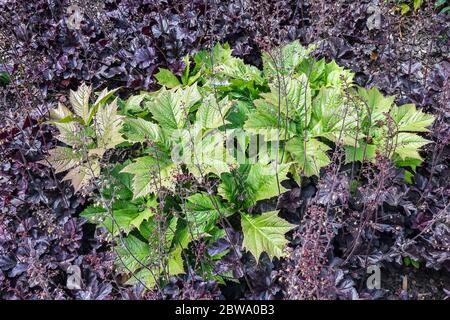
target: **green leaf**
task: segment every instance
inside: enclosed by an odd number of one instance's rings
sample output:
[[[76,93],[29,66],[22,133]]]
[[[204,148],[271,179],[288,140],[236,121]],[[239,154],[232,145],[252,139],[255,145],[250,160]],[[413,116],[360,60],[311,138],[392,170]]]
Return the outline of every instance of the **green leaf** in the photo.
[[[196,120],[203,128],[208,129],[214,129],[220,127],[226,123],[225,119],[228,112],[232,106],[232,102],[228,100],[228,96],[218,102],[214,94],[210,94],[205,98],[197,111],[196,116]]]
[[[272,198],[287,190],[280,184],[285,179],[291,164],[281,164],[275,165],[275,163],[265,164],[257,163],[252,165],[245,182],[246,189],[249,191],[251,200],[258,201]],[[278,174],[278,181],[277,178],[277,172]]]
[[[232,55],[232,51],[227,43],[223,45],[217,43],[213,48],[211,52],[205,50],[199,51],[194,57],[195,64],[199,66],[205,65],[204,66],[209,69],[212,70],[214,66],[218,66],[229,63],[229,61],[233,59]]]
[[[325,66],[326,86],[329,87],[342,88],[346,88],[352,85],[353,78],[354,74],[352,72],[341,67],[334,61],[329,62]]]
[[[72,121],[70,122],[62,122],[64,123],[55,122],[54,125],[58,128],[59,132],[59,134],[56,138],[60,141],[70,146],[81,146],[83,143],[81,137],[81,131],[82,129],[78,122]]]
[[[270,164],[257,163],[251,165],[241,166],[240,172],[228,173],[221,174],[221,183],[218,189],[218,193],[232,204],[236,205],[242,203],[244,209],[251,207],[258,201],[272,198],[287,190],[280,183],[286,179],[287,172],[289,171],[290,164],[280,164],[277,166]],[[276,172],[278,172],[278,181],[277,176]]]
[[[204,135],[200,140],[201,141],[195,140],[195,144],[193,148],[190,140],[186,141],[183,146],[184,158],[187,163],[186,164],[189,170],[196,178],[200,178],[208,173],[212,173],[218,176],[225,172],[229,172],[232,166],[236,165],[236,160],[230,153],[225,144],[226,142],[226,135],[222,132],[216,130],[212,130]]]
[[[168,90],[162,89],[158,96],[153,100],[146,104],[146,108],[152,113],[155,120],[158,121],[161,127],[169,132],[179,129],[184,128],[190,108],[201,99],[201,97],[196,84],[184,89],[180,88]]]
[[[172,242],[173,244],[174,245],[179,246],[183,248],[187,248],[189,244],[192,240],[192,235],[190,231],[189,227],[186,222],[179,219],[177,226],[177,228]]]
[[[159,280],[160,275],[165,271],[157,267],[150,268],[144,268],[139,271],[132,276],[126,283],[128,285],[133,285],[139,283],[138,279],[144,283],[148,288],[153,288]],[[167,266],[168,275],[174,276],[176,275],[185,273],[184,271],[182,255],[182,248],[178,248],[174,251],[169,253],[168,257]]]
[[[155,287],[157,283],[159,280],[160,275],[159,271],[155,268],[151,269],[151,272],[148,268],[143,268],[137,272],[128,279],[125,284],[128,285],[133,285],[140,284],[141,282],[145,284],[146,287],[150,289]]]
[[[423,2],[423,0],[413,0],[413,3],[414,11],[416,11],[422,6]]]
[[[54,109],[50,110],[50,118],[51,120],[62,121],[68,119],[73,120],[73,113],[66,107],[60,103],[58,103],[58,107]]]
[[[182,247],[178,246],[175,250],[169,253],[168,262],[168,274],[172,276],[185,273],[183,264],[182,253]]]
[[[10,76],[8,72],[0,72],[0,86],[5,86],[9,84],[11,80]]]
[[[90,181],[100,175],[100,162],[96,159],[91,159],[91,160],[73,168],[67,173],[63,179],[63,181],[70,180],[74,188],[75,193],[79,191],[83,187],[89,184]]]
[[[154,215],[154,211],[153,208],[148,208],[148,207],[141,211],[138,211],[134,218],[130,221],[130,229],[131,231],[131,227],[139,228],[142,223],[147,220]]]
[[[434,8],[435,6],[435,10],[436,9],[440,7],[445,4],[446,4],[447,0],[437,0],[435,3]]]
[[[259,84],[263,82],[263,78],[261,76],[261,71],[255,67],[250,65],[245,64],[243,60],[239,58],[233,57],[225,63],[218,66],[214,66],[215,70],[221,72],[219,73],[223,75],[234,80],[241,80],[247,82],[254,81]]]
[[[404,178],[406,183],[408,184],[412,184],[413,182],[413,177],[414,177],[413,173],[409,172],[410,171],[405,171],[404,174]]]
[[[283,114],[282,118],[288,117],[289,118],[295,120],[304,127],[311,121],[311,90],[306,75],[299,75],[301,76],[291,77],[280,82],[280,86],[277,82],[270,85],[270,93],[260,93],[261,97],[272,106],[272,109],[278,111],[279,110]],[[256,109],[261,102],[257,100],[255,101]]]
[[[189,107],[181,104],[180,95],[174,89],[168,90],[163,89],[156,99],[146,104],[146,108],[152,113],[155,120],[159,122],[162,127],[167,130],[173,131],[184,127],[186,120],[186,116],[189,111]]]
[[[132,163],[125,167],[121,172],[133,174],[133,191],[134,199],[144,196],[153,192],[157,192],[160,187],[170,187],[172,184],[172,177],[175,166],[169,159],[161,155],[161,159],[155,159],[154,157],[148,156],[138,158]]]
[[[412,266],[417,269],[420,269],[420,263],[419,261],[414,259],[410,259]]]
[[[354,140],[355,132],[357,132],[356,124],[358,123],[358,112],[352,108],[352,105],[346,102],[341,88],[331,87],[322,87],[312,103],[313,107],[312,122],[310,126],[311,135],[314,137],[323,137],[335,143],[340,139],[342,143],[349,145],[354,145]]]
[[[110,185],[101,191],[103,196],[107,199],[112,199],[112,198],[120,200],[131,200],[133,196],[132,187],[132,175],[128,173],[122,173],[121,170],[126,166],[132,162],[128,160],[122,164],[117,164],[112,168],[103,173],[107,178],[110,182]]]
[[[271,77],[273,78],[278,77],[278,75],[284,76],[288,75],[292,75],[296,69],[301,63],[303,59],[307,58],[313,47],[305,48],[301,45],[299,41],[297,40],[283,47],[275,49],[272,53],[263,52],[262,57],[264,68],[264,72],[267,77]]]
[[[393,104],[395,97],[391,96],[386,97],[375,87],[368,89],[358,88],[358,95],[363,99],[364,103],[363,107],[365,111],[367,116],[371,121],[373,123],[378,120],[385,120],[385,113],[389,112],[390,109]]]
[[[92,91],[92,87],[88,87],[84,82],[78,89],[77,91],[70,90],[69,100],[74,111],[76,115],[78,115],[84,122],[87,126],[89,123],[90,112],[89,103],[89,99]]]
[[[93,109],[95,109],[99,107],[101,105],[105,104],[112,95],[117,92],[120,88],[116,88],[111,90],[108,90],[106,87],[105,89],[101,91],[93,105]],[[93,114],[92,115],[93,117]]]
[[[408,13],[411,9],[408,4],[402,3],[404,4],[400,4],[401,15],[404,15]]]
[[[140,112],[144,109],[141,106],[142,101],[145,99],[146,95],[147,94],[142,94],[138,95],[130,96],[127,100],[125,104],[125,108],[124,108],[126,112]]]
[[[423,146],[431,142],[430,141],[419,136],[415,134],[409,133],[405,133],[401,132],[396,136],[395,145],[395,153],[403,160],[407,158],[416,159],[422,160],[422,158],[417,151]]]
[[[246,120],[247,120],[251,110],[253,110],[253,106],[249,102],[245,101],[238,100],[232,107],[227,117],[227,121],[229,121],[229,125],[227,125],[227,128],[241,128],[243,127]]]
[[[99,107],[105,104],[108,100],[116,91],[120,89],[121,88],[112,89],[114,90],[108,90],[106,87],[105,89],[101,91],[98,97],[95,102],[90,109],[90,113],[89,118],[87,122],[87,124],[91,122]]]
[[[418,166],[422,163],[422,159],[416,159],[408,158],[402,159],[398,156],[395,156],[394,159],[396,166],[401,167],[410,167],[414,172],[416,171]],[[406,173],[407,173],[406,171],[405,175],[406,177]]]
[[[177,243],[174,241],[176,233],[177,233],[178,217],[174,216],[167,225],[167,227],[164,233],[165,238],[164,240],[165,244],[164,248],[168,251],[174,246],[179,246],[183,248],[187,247],[182,244],[184,243]]]
[[[244,63],[242,59],[232,56],[232,51],[228,44],[223,45],[216,44],[211,52],[203,50],[196,54],[194,58],[196,65],[196,69],[200,71],[202,70],[208,75],[212,77],[211,81],[215,82],[219,79],[219,84],[223,80],[227,81],[238,80],[245,82],[255,81],[257,83],[262,83],[263,79],[261,75],[261,71],[255,67]]]
[[[162,129],[156,124],[152,122],[145,120],[141,118],[125,118],[124,122],[125,126],[124,132],[127,140],[134,143],[139,142],[143,143],[149,141],[160,142],[164,141]]]
[[[155,75],[155,77],[160,85],[165,86],[168,88],[174,88],[180,85],[180,83],[178,79],[170,70],[163,68],[159,68],[159,72]]]
[[[433,124],[435,118],[433,115],[424,113],[416,109],[415,104],[407,104],[396,108],[390,113],[397,126],[397,130],[400,132],[426,132],[430,131],[426,128]]]
[[[63,147],[57,147],[54,149],[49,150],[49,156],[44,160],[38,161],[38,163],[45,165],[49,164],[55,169],[55,173],[58,173],[66,171],[78,165],[78,164],[82,159],[80,154],[72,150],[74,149]]]
[[[261,253],[266,252],[271,260],[275,257],[279,258],[285,255],[285,248],[288,242],[285,237],[286,233],[296,227],[283,219],[278,217],[278,211],[270,211],[257,216],[252,216],[248,214],[241,214],[241,221],[243,233],[244,234],[243,247],[247,250],[251,252],[258,262]]]
[[[86,218],[89,222],[98,224],[104,227],[114,236],[115,236],[122,232],[128,234],[132,229],[139,228],[143,221],[147,220],[155,213],[149,208],[145,208],[142,211],[139,206],[127,201],[117,201],[113,204],[112,211],[112,218],[105,208],[92,206],[85,209],[81,214],[82,217]]]
[[[95,117],[95,126],[97,137],[97,143],[98,147],[106,149],[114,148],[117,145],[125,141],[120,131],[122,127],[123,122],[123,118],[117,114],[117,99],[108,105],[100,106],[98,111]]]
[[[194,240],[208,233],[215,225],[221,215],[226,217],[233,213],[228,211],[217,196],[209,195],[203,192],[189,196],[187,199],[185,211],[186,221],[188,222],[190,231],[194,238]]]
[[[119,257],[117,260],[117,265],[119,269],[126,273],[134,272],[142,267],[142,265],[148,265],[150,258],[151,253],[151,249],[148,243],[141,240],[133,235],[131,234],[126,237],[122,238],[123,242],[119,241],[116,251]]]
[[[353,146],[345,146],[345,157],[346,163],[355,162],[353,161],[358,161],[362,162],[367,160],[372,161],[375,159],[376,153],[376,146],[371,144],[365,144],[367,143],[360,142],[358,146],[356,148]]]
[[[278,114],[272,105],[263,100],[255,101],[257,106],[256,111],[250,113],[247,120],[245,121],[244,128],[247,132],[258,135],[262,135],[266,141],[282,140],[289,139],[296,134],[296,126],[290,119],[286,122],[285,116],[281,115],[279,120],[278,118]]]
[[[325,144],[317,140],[312,138],[306,141],[305,141],[299,137],[297,137],[288,141],[286,145],[286,149],[292,156],[306,176],[319,175],[321,168],[326,166],[331,162],[326,152],[331,149]]]

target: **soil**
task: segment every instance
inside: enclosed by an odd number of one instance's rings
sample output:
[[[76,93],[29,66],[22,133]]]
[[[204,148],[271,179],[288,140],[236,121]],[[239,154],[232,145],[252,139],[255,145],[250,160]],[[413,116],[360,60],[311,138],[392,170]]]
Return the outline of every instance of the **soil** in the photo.
[[[450,273],[444,270],[434,270],[420,266],[419,268],[394,265],[389,265],[388,268],[381,269],[381,288],[389,291],[385,298],[392,300],[404,299],[419,300],[441,300],[449,297],[450,283]],[[447,290],[447,294],[444,290]]]

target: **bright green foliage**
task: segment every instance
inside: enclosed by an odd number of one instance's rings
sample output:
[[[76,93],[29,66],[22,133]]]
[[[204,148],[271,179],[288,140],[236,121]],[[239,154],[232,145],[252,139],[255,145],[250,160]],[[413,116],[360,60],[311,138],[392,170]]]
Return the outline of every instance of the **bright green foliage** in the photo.
[[[58,140],[67,145],[67,147],[58,147],[50,151],[49,157],[39,163],[52,166],[56,173],[70,170],[62,180],[70,180],[76,192],[100,175],[100,161],[106,151],[115,147],[125,141],[119,132],[122,126],[123,118],[117,114],[117,99],[109,104],[105,104],[116,90],[109,91],[105,89],[99,95],[94,104],[90,104],[91,88],[83,84],[76,92],[70,91],[70,102],[74,113],[60,103],[56,109],[51,111],[51,121],[59,130]]]
[[[169,133],[171,133],[175,130],[185,128],[187,117],[192,106],[201,99],[201,97],[196,85],[191,86],[186,89],[179,88],[170,90],[162,90],[154,100],[146,104],[146,108],[152,113],[154,119]]]
[[[408,13],[411,11],[417,11],[423,4],[424,0],[398,0],[397,3],[397,8],[403,16],[404,15]]]
[[[389,157],[399,166],[408,166],[415,170],[422,160],[419,153],[420,148],[430,142],[421,136],[434,121],[434,117],[419,110],[413,105],[395,106],[394,97],[385,97],[376,88],[366,89],[355,87],[352,82],[353,74],[333,62],[317,61],[308,55],[315,47],[303,48],[298,41],[263,55],[263,71],[245,64],[241,59],[234,57],[228,45],[216,45],[211,52],[201,51],[194,56],[195,68],[187,56],[184,60],[186,69],[180,78],[164,68],[155,76],[163,88],[151,93],[142,92],[123,101],[117,99],[107,105],[114,91],[103,91],[93,105],[89,104],[90,88],[84,85],[76,92],[72,92],[70,99],[74,113],[61,105],[50,113],[60,131],[59,140],[66,144],[51,151],[48,160],[58,173],[70,170],[65,179],[71,179],[77,190],[98,175],[108,184],[100,190],[101,202],[83,211],[82,216],[108,230],[117,245],[118,269],[129,276],[128,283],[142,282],[151,287],[173,275],[186,272],[185,266],[192,257],[191,246],[200,242],[209,245],[227,235],[223,227],[230,227],[227,218],[239,223],[244,236],[243,247],[258,259],[265,252],[271,259],[283,257],[287,241],[284,234],[296,227],[278,216],[278,211],[250,214],[257,202],[278,196],[287,190],[280,184],[290,176],[298,182],[305,177],[316,176],[331,162],[330,153],[337,144],[345,149],[345,162],[375,161],[377,153]],[[130,159],[113,167],[101,165],[101,159],[106,150],[120,145],[130,147]],[[221,283],[225,275],[212,274],[213,265],[203,265],[201,271]],[[205,255],[205,261],[217,259],[229,251],[213,256]],[[179,182],[178,177],[188,175],[194,178],[188,182]]]
[[[359,88],[358,93],[362,107],[359,111],[359,117],[361,120],[361,133],[357,134],[359,136],[354,145],[346,145],[347,162],[367,160],[373,161],[377,152],[379,152],[393,158],[397,165],[408,166],[414,168],[423,160],[418,152],[420,148],[430,142],[414,132],[427,132],[429,127],[434,121],[435,116],[418,111],[414,105],[409,104],[398,107],[394,105],[394,97],[384,97],[375,87],[368,90]]]
[[[417,110],[414,104],[407,104],[394,109],[391,114],[394,121],[399,132],[426,132],[428,131],[427,127],[431,126],[434,121],[434,116]]]
[[[168,88],[174,88],[181,84],[180,83],[178,79],[170,70],[162,68],[160,68],[158,73],[154,75],[156,76],[155,77],[160,84]]]
[[[122,172],[132,174],[134,178],[132,187],[134,196],[136,198],[155,192],[160,188],[165,187],[171,187],[173,172],[175,169],[175,165],[165,156],[167,155],[159,152],[159,156],[146,156],[138,158],[134,162],[123,169]]]
[[[449,14],[450,12],[450,2],[447,0],[436,0],[434,4],[434,7],[439,13],[444,14]]]
[[[8,72],[0,72],[0,86],[4,86],[8,85],[11,81],[10,76]]]
[[[287,190],[278,182],[285,180],[289,168],[289,164],[282,164],[277,166],[273,164],[258,163],[251,165],[243,165],[236,171],[232,173],[225,173],[220,176],[222,181],[219,186],[218,191],[220,195],[236,208],[241,209],[247,209],[254,205],[257,201],[274,197]],[[279,178],[277,181],[277,174]]]
[[[244,235],[243,246],[248,250],[258,259],[263,252],[266,252],[270,258],[284,256],[284,249],[288,241],[286,239],[284,235],[295,227],[295,226],[278,217],[278,211],[273,211],[264,213],[258,216],[252,216],[248,214],[241,214],[242,227]]]
[[[106,209],[102,207],[95,207],[93,206],[86,208],[81,215],[91,222],[99,224],[105,228],[114,235],[118,235],[119,232],[123,232],[127,234],[135,228],[139,228],[143,221],[148,220],[155,212],[150,208],[146,208],[141,210],[140,206],[128,201],[117,200],[112,207],[112,218],[108,213]],[[102,218],[102,222],[98,221]]]
[[[210,196],[205,193],[197,193],[187,198],[187,202],[185,206],[185,216],[194,240],[204,235],[207,235],[213,231],[217,223],[220,218],[227,217],[233,214],[226,205],[222,203],[220,198],[216,196]]]
[[[305,141],[305,140],[299,138],[295,138],[288,141],[286,145],[286,149],[304,172],[305,176],[319,175],[320,168],[324,167],[330,163],[330,160],[326,153],[330,148],[325,144],[313,138]]]

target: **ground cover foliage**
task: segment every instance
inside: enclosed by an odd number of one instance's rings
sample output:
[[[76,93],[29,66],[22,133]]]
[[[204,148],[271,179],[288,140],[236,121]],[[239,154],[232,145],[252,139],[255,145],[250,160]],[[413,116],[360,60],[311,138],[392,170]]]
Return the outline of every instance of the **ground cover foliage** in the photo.
[[[396,3],[338,1],[334,3],[299,1],[256,2],[106,1],[86,10],[80,1],[3,1],[0,23],[2,117],[1,146],[0,286],[3,299],[55,298],[64,299],[212,299],[219,298],[350,299],[398,299],[443,298],[448,294],[449,244],[448,207],[448,111],[449,105],[448,16],[426,1],[416,10],[400,13]],[[280,140],[280,153],[268,154],[251,163],[247,140],[256,135],[273,144]],[[382,266],[382,289],[370,289],[366,287],[367,266]],[[239,129],[245,133],[242,143],[233,144],[234,157],[224,157],[226,139]],[[66,286],[67,276],[79,267],[82,285],[71,289]],[[205,157],[198,159],[191,148],[192,136],[200,137]],[[170,155],[177,145],[185,163],[175,165]],[[248,163],[237,162],[237,154],[243,155]],[[412,279],[406,287],[399,276]]]

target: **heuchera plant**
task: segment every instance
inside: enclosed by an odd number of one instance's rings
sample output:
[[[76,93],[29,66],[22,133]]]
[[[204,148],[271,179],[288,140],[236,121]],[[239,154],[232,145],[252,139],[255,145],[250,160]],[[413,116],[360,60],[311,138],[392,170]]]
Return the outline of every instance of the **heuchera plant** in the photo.
[[[243,229],[243,247],[258,260],[264,252],[270,259],[284,257],[287,241],[284,234],[296,227],[278,216],[278,210],[254,215],[252,209],[258,201],[276,197],[286,190],[280,182],[291,178],[299,183],[304,177],[320,175],[320,170],[330,163],[329,151],[336,147],[344,148],[346,162],[373,161],[378,153],[387,156],[398,165],[414,170],[421,161],[419,149],[429,141],[417,135],[433,123],[435,117],[415,109],[414,105],[395,106],[393,97],[384,97],[376,88],[366,89],[355,87],[352,82],[353,74],[334,63],[311,58],[309,54],[314,48],[303,48],[298,41],[262,54],[264,69],[262,71],[233,56],[229,46],[216,45],[211,51],[201,51],[192,58],[184,58],[186,66],[181,78],[162,68],[156,77],[162,87],[158,92],[144,92],[125,101],[112,97],[115,91],[104,90],[91,105],[90,100],[91,89],[84,85],[70,95],[73,112],[61,105],[52,113],[52,121],[60,130],[59,139],[64,145],[53,150],[47,160],[58,172],[69,171],[64,179],[71,179],[76,191],[94,181],[99,190],[99,201],[81,214],[90,221],[109,230],[117,242],[118,268],[129,276],[128,283],[142,282],[149,287],[158,285],[168,277],[189,271],[194,254],[191,244],[200,241],[208,246],[228,236],[227,227]],[[211,266],[201,265],[201,272],[222,283],[231,274],[218,274],[213,271],[213,262],[230,253],[231,248],[207,256]],[[131,158],[123,163],[108,164],[101,160],[107,149],[127,148]],[[240,226],[228,220],[240,221]],[[187,178],[180,183],[180,176]]]

